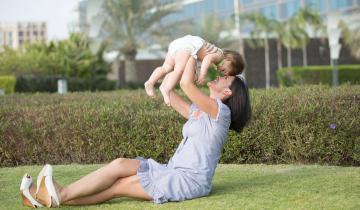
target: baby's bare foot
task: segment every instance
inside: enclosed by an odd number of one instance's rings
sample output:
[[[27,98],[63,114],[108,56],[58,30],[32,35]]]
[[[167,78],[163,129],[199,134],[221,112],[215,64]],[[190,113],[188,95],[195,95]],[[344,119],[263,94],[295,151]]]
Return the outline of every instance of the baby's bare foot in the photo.
[[[160,88],[159,88],[162,95],[163,95],[164,101],[167,106],[170,106],[170,101],[169,92],[165,90],[161,85]]]
[[[152,98],[156,97],[155,96],[154,88],[153,85],[148,82],[145,82],[144,84],[145,90],[148,96]]]

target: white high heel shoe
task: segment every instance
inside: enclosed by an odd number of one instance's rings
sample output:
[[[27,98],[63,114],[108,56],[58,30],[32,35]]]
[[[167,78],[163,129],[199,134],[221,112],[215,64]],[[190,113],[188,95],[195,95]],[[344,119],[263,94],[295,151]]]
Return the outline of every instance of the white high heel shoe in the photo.
[[[38,177],[37,183],[36,198],[43,204],[48,207],[59,207],[60,205],[59,195],[57,193],[54,183],[52,173],[52,166],[48,164],[46,164],[39,174]]]
[[[29,190],[32,184],[32,178],[30,175],[26,174],[25,174],[22,179],[22,181],[20,187],[20,196],[22,197],[22,201],[23,205],[35,208],[39,208],[44,206],[43,205],[36,201],[30,193]]]

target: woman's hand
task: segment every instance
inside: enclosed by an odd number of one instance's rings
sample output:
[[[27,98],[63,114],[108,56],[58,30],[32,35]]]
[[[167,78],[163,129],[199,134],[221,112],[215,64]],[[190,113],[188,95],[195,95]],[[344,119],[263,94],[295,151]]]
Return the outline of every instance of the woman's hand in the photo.
[[[204,47],[205,47],[206,53],[208,54],[215,53],[217,51],[217,47],[215,47],[215,45],[208,42],[207,42]]]
[[[203,93],[198,89],[194,83],[195,73],[194,74],[195,70],[196,61],[195,59],[191,57],[188,61],[186,65],[180,81],[180,86],[181,88],[191,101],[199,107],[199,109],[209,114],[211,118],[216,118],[217,114],[217,103],[215,99],[211,98]]]

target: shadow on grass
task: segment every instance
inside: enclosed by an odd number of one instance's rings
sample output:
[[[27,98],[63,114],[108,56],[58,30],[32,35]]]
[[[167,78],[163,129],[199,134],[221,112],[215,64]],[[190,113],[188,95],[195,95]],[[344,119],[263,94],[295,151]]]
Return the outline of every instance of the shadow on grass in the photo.
[[[290,171],[278,172],[274,172],[270,174],[245,175],[241,175],[233,174],[230,176],[224,176],[218,180],[214,180],[212,191],[210,196],[219,196],[227,194],[231,194],[245,192],[254,192],[260,189],[273,189],[275,185],[284,186],[290,186],[294,187],[294,183],[299,183],[305,180],[311,179],[323,174],[320,171],[320,173],[315,169],[294,169]]]

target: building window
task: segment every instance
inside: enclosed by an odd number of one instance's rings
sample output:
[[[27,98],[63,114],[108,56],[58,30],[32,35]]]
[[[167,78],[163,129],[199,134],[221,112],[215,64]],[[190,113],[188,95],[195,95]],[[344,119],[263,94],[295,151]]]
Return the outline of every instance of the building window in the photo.
[[[234,0],[226,0],[220,1],[218,0],[215,5],[218,11],[227,12],[233,12],[234,10]]]
[[[240,3],[245,5],[248,4],[253,3],[253,0],[240,0]]]
[[[349,7],[351,7],[353,2],[352,0],[331,0],[331,9],[334,10],[341,9]]]
[[[299,10],[300,6],[299,1],[294,1],[292,2],[284,3],[280,5],[281,13],[280,17],[283,19],[286,19],[292,16]]]
[[[305,2],[306,6],[311,8],[315,10],[320,12],[321,13],[325,12],[325,5],[324,0],[306,0]]]
[[[268,18],[275,19],[277,18],[277,10],[276,5],[270,5],[272,6],[267,6],[260,9],[260,13]]]
[[[38,34],[37,31],[34,31],[33,34],[35,36],[39,35]]]
[[[18,33],[19,37],[21,37],[25,34],[21,31]]]

